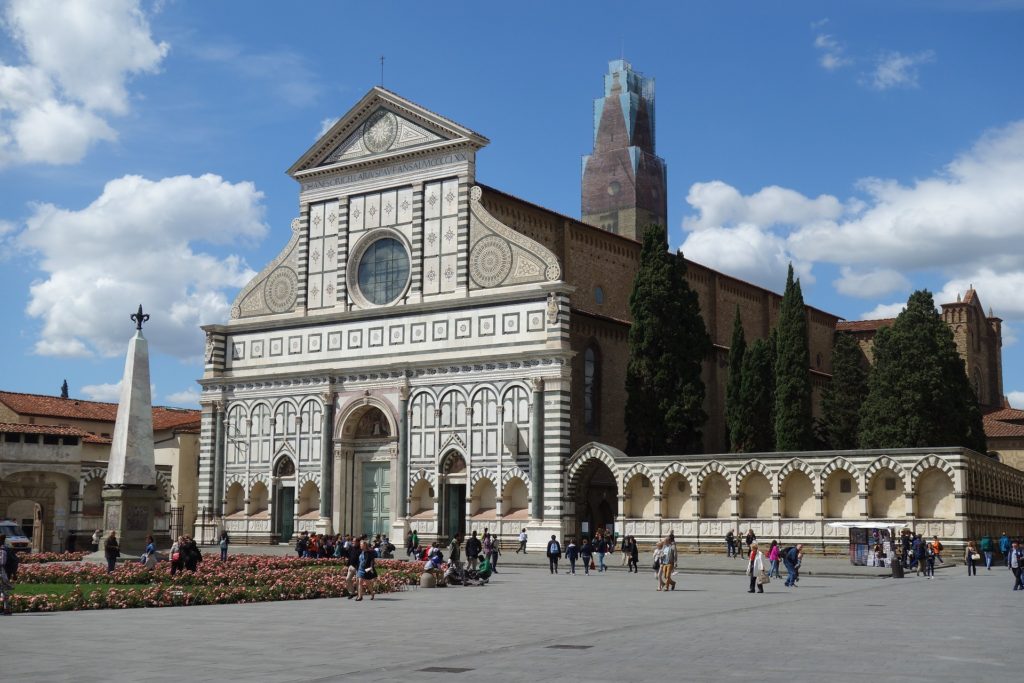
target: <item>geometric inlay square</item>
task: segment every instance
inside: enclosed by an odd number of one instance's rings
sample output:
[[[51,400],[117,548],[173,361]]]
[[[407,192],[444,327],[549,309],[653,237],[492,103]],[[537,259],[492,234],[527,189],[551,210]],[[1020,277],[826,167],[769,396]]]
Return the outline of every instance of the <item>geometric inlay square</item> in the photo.
[[[455,338],[467,338],[471,336],[472,333],[471,318],[461,318],[455,320]]]
[[[383,327],[375,327],[368,330],[368,338],[369,336],[368,345],[371,347],[378,347],[383,345],[384,331]]]
[[[424,342],[426,339],[426,323],[413,323],[410,327],[410,334],[411,342],[416,343]]]
[[[536,331],[542,331],[544,328],[544,311],[533,311],[528,313],[527,324],[527,331],[533,332]]]
[[[389,343],[393,345],[404,344],[405,327],[402,325],[394,325],[389,328]]]
[[[271,338],[269,341],[270,345],[269,354],[271,356],[281,356],[283,352],[283,338],[278,337],[276,338]]]
[[[442,341],[448,339],[448,321],[434,321],[433,326],[432,337],[433,341]]]
[[[357,349],[362,347],[362,330],[350,330],[348,333],[348,338],[347,345],[349,349]]]
[[[291,336],[288,340],[288,354],[300,354],[302,351],[302,336]]]
[[[321,334],[310,334],[307,338],[307,347],[309,352],[320,352],[321,350],[322,337]]]
[[[519,334],[519,313],[507,313],[502,316],[503,320],[502,325],[502,330],[503,334]]]
[[[342,346],[342,336],[340,332],[332,332],[328,334],[327,340],[327,344],[328,350],[340,350]]]
[[[487,316],[481,316],[478,321],[478,332],[480,336],[493,336],[495,332],[495,315],[489,315]]]

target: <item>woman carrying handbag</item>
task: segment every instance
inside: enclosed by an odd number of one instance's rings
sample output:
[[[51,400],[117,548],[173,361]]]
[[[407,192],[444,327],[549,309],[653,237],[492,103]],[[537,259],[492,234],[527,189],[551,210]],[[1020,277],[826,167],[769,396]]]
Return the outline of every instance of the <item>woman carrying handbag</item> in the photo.
[[[756,588],[756,592],[763,593],[763,585],[769,583],[770,579],[768,577],[765,566],[765,559],[756,542],[750,545],[750,555],[747,573],[750,578],[749,593],[754,593]]]

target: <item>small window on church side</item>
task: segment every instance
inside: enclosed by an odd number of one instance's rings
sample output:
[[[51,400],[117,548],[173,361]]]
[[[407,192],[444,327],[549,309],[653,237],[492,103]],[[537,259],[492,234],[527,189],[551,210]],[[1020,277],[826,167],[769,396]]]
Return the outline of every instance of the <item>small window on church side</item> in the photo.
[[[596,305],[603,305],[604,301],[604,294],[602,286],[596,286],[594,289],[594,297]]]
[[[840,493],[848,493],[852,492],[852,479],[848,478],[844,478],[840,480]]]
[[[596,434],[598,430],[598,396],[600,376],[599,357],[596,349],[592,344],[584,351],[584,384],[583,407],[584,429],[591,434]]]

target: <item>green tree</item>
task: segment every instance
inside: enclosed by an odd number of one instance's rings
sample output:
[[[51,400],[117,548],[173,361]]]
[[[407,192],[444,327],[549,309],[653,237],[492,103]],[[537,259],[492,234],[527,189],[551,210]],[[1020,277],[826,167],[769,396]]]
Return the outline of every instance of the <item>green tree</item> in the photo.
[[[733,331],[728,360],[728,372],[726,384],[725,418],[726,424],[726,446],[731,450],[740,426],[740,401],[742,378],[743,362],[747,347],[739,306],[737,304],[735,314]]]
[[[940,446],[964,446],[985,453],[985,438],[977,399],[967,377],[964,364],[956,349],[951,330],[937,313],[931,293],[925,289],[911,294],[906,307],[891,326],[876,333],[873,345],[874,365],[869,375],[869,391],[862,408],[859,441],[862,448],[894,448]]]
[[[643,236],[640,264],[630,298],[630,310],[633,321],[629,334],[630,355],[627,367],[625,415],[628,451],[635,455],[652,455],[700,452],[702,448],[702,429],[707,417],[703,409],[705,389],[701,376],[703,361],[711,351],[711,343],[702,318],[698,298],[685,279],[685,262],[681,254],[674,255],[667,250],[667,234],[665,228],[654,225],[646,229]]]
[[[813,441],[811,402],[811,387],[809,373],[809,357],[806,312],[799,280],[794,280],[793,268],[790,264],[777,327],[775,367],[775,394],[774,398],[775,448],[779,451],[797,451],[810,449]]]
[[[832,352],[832,380],[822,395],[822,427],[828,446],[833,449],[857,449],[860,421],[860,411],[868,393],[868,373],[864,357],[856,340],[849,334],[837,333]]]
[[[742,377],[736,430],[733,443],[733,452],[766,452],[772,450],[775,442],[774,427],[772,418],[774,385],[773,376],[773,363],[770,343],[762,338],[754,341],[745,354],[742,365]]]

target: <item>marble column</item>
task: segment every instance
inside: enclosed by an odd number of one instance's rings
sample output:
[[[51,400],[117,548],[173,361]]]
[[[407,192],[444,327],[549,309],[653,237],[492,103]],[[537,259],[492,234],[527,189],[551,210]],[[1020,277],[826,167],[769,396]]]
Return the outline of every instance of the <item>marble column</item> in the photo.
[[[408,440],[408,407],[410,391],[408,385],[404,385],[400,388],[399,395],[398,436],[398,449],[396,505],[396,519],[405,519],[409,516],[408,499],[408,475],[409,463]]]
[[[333,433],[334,395],[332,391],[328,391],[323,394],[324,409],[322,423],[320,465],[320,519],[318,525],[318,530],[327,534],[333,533],[332,522],[333,478]]]
[[[213,483],[213,516],[218,519],[223,517],[224,495],[224,483],[225,477],[224,472],[225,464],[224,423],[226,411],[224,403],[217,402],[214,407],[215,412],[214,472]]]
[[[532,382],[532,400],[533,410],[531,416],[531,446],[530,453],[531,501],[530,515],[535,520],[543,519],[544,513],[543,480],[544,456],[544,442],[543,438],[544,416],[544,380],[536,377]]]

